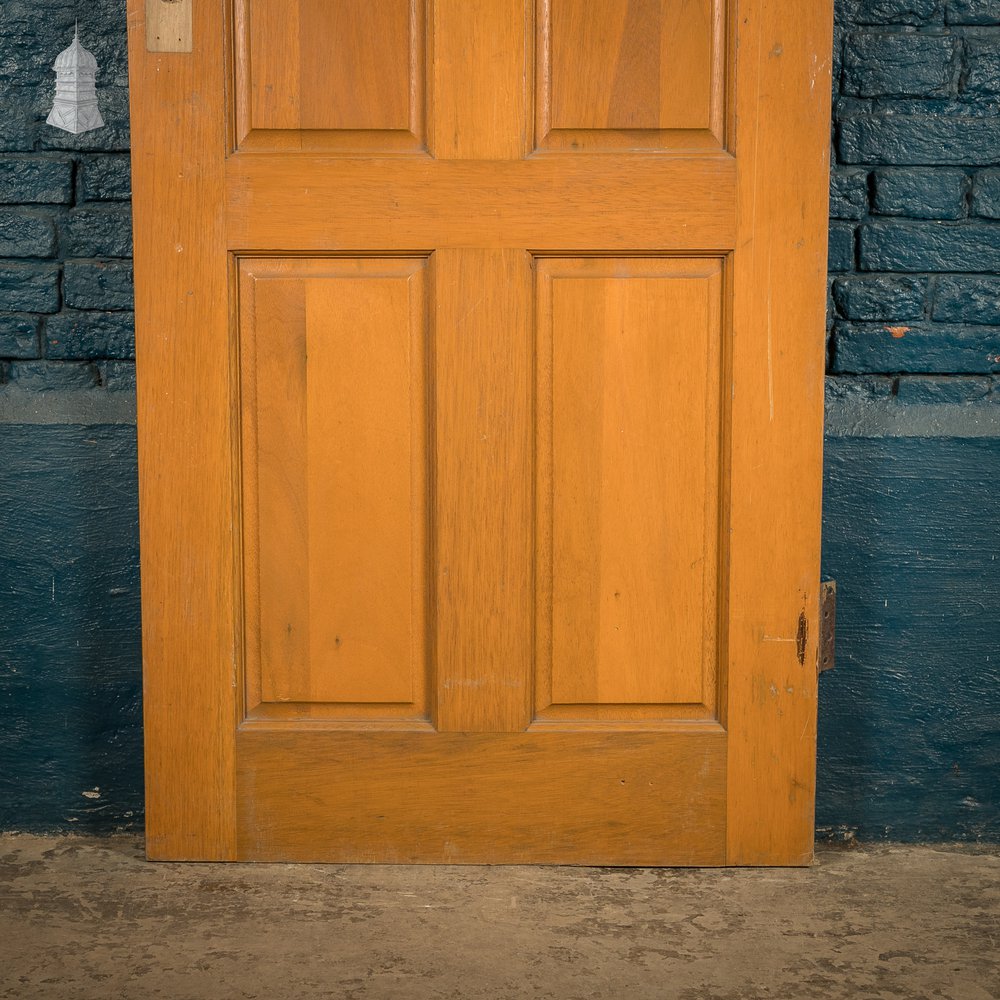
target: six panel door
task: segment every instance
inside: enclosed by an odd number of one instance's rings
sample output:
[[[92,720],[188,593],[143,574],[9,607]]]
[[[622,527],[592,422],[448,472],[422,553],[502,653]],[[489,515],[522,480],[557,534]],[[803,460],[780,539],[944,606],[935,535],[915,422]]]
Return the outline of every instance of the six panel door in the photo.
[[[802,864],[812,857],[830,3],[751,0],[192,0],[192,52],[147,52],[146,19],[159,17],[162,0],[130,0],[130,26],[139,371],[148,852],[151,858],[636,865]]]

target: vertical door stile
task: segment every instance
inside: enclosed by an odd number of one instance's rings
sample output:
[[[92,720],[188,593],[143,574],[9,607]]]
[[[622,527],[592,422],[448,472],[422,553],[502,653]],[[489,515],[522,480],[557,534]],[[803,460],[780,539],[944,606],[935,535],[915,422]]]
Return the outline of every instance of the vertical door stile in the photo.
[[[727,832],[729,864],[805,864],[812,859],[815,784],[816,708],[816,649],[820,556],[825,310],[829,79],[832,22],[828,4],[821,0],[796,5],[794,16],[777,4],[737,0],[739,51],[736,81],[737,244],[734,252],[732,398],[730,471],[727,725],[729,740]],[[803,621],[808,634],[804,651],[798,644]]]
[[[230,266],[226,243],[224,161],[227,137],[224,67],[224,6],[220,3],[192,3],[192,46],[189,52],[149,52],[146,45],[146,0],[129,0],[129,55],[135,237],[140,536],[142,559],[142,589],[147,853],[152,859],[233,860],[236,851],[235,774],[236,676],[238,668],[238,525],[234,513],[234,434],[229,295]]]

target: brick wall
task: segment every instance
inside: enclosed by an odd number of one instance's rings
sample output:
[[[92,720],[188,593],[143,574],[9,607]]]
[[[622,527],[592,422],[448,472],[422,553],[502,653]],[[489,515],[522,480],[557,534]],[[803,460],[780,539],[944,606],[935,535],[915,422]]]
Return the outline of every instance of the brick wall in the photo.
[[[0,719],[0,829],[96,831],[141,826],[143,802],[139,596],[127,73],[125,0],[0,0]],[[71,40],[77,16],[82,40],[99,62],[98,97],[107,127],[76,137],[45,125],[54,90],[53,60]]]
[[[842,0],[838,3],[835,60],[835,162],[831,182],[830,269],[836,276],[832,283],[830,369],[831,375],[919,373],[976,376],[1000,372],[1000,240],[1000,2],[996,0]],[[990,392],[992,380],[981,376],[943,385],[939,379],[897,382],[896,389],[906,394]]]
[[[1000,371],[1000,161],[1000,5],[994,0],[840,0],[837,9],[835,131],[835,164],[831,185],[831,375],[957,374],[986,376]],[[123,0],[100,0],[87,6],[81,26],[83,42],[98,55],[101,104],[109,127],[76,138],[43,124],[52,100],[52,59],[69,38],[77,3],[55,0],[40,19],[36,0],[5,0],[0,12],[0,381],[69,381],[75,385],[129,379],[134,347],[131,294],[127,95]],[[992,381],[983,377],[941,387],[938,380],[895,384],[899,392],[989,393]]]
[[[838,580],[837,668],[820,683],[817,818],[819,836],[921,840],[1000,839],[1000,635],[994,610],[1000,601],[1000,492],[996,487],[1000,453],[1000,214],[1000,0],[837,0],[830,255],[831,285],[824,508],[824,572]]]
[[[34,386],[127,386],[132,380],[133,334],[128,109],[124,0],[92,0],[82,11],[79,4],[65,0],[5,0],[0,6],[0,382]],[[95,53],[100,69],[98,79],[100,103],[108,127],[76,137],[44,124],[53,99],[53,58],[72,40],[73,22],[80,13],[81,42]]]

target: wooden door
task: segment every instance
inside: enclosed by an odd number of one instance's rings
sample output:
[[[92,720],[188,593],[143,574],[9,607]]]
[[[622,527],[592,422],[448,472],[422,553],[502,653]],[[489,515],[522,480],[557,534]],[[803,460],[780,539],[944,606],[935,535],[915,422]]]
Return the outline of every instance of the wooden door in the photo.
[[[831,0],[129,0],[136,248],[148,850],[150,858],[422,862],[555,862],[612,865],[805,864],[812,858]]]

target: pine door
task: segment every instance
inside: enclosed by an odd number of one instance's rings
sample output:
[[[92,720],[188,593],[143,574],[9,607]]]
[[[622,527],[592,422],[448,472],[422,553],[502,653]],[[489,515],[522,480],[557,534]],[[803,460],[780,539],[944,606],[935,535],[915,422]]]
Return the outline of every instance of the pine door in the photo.
[[[148,850],[150,858],[633,865],[805,864],[812,858],[831,0],[129,0],[136,250]]]

